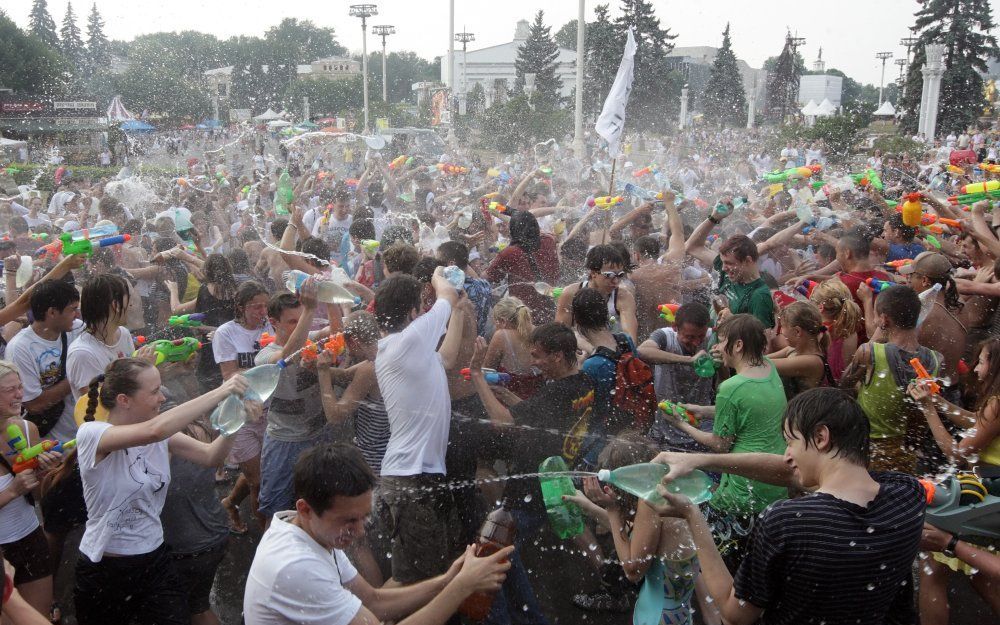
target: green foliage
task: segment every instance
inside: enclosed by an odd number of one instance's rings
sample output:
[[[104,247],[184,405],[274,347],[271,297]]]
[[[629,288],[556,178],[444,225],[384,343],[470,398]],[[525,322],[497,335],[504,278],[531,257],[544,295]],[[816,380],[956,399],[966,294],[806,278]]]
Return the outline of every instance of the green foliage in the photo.
[[[609,18],[608,4],[595,6],[596,21],[587,25],[584,104],[584,111],[590,115],[597,114],[603,106],[604,101],[613,83],[621,57],[623,45],[618,40],[615,27]]]
[[[528,37],[518,50],[518,54],[515,63],[516,78],[515,83],[515,91],[522,94],[525,83],[524,74],[535,73],[534,91],[531,99],[538,107],[551,108],[558,106],[562,82],[557,73],[559,50],[551,35],[551,28],[545,25],[543,21],[544,12],[539,9],[530,28]]]
[[[672,114],[679,106],[681,79],[668,69],[667,55],[674,46],[669,42],[677,37],[662,27],[649,0],[622,0],[620,17],[615,20],[617,39],[617,60],[613,63],[612,76],[616,73],[629,28],[633,29],[637,47],[634,59],[634,79],[626,114],[626,128],[632,131],[648,131],[662,133],[673,127],[676,115]],[[602,102],[607,93],[602,94]]]
[[[486,95],[485,90],[481,83],[476,83],[467,96],[467,115],[471,117],[475,118],[483,114],[485,110]]]
[[[783,49],[769,74],[767,86],[767,101],[765,109],[769,119],[778,123],[782,123],[787,115],[797,111],[796,107],[799,80],[802,70],[793,54],[792,40],[791,35],[787,35]]]
[[[299,107],[303,96],[309,97],[311,113],[313,117],[339,116],[346,117],[350,110],[360,110],[363,106],[362,81],[361,76],[346,79],[321,79],[296,81],[285,93],[283,99],[284,105],[287,109],[294,110]],[[375,103],[381,104],[381,99],[372,98],[373,112]]]
[[[111,62],[111,46],[104,32],[104,23],[94,2],[88,18],[87,33],[87,46],[86,75],[89,77],[109,71]]]
[[[565,109],[544,109],[532,108],[524,96],[518,96],[502,104],[495,104],[486,110],[482,123],[483,142],[490,148],[507,153],[528,147],[541,140],[561,136],[569,131],[572,125],[572,112]]]
[[[897,154],[905,153],[914,154],[919,154],[923,149],[923,145],[908,137],[896,135],[892,135],[877,138],[873,143],[873,150],[881,150],[884,155],[890,153]]]
[[[62,91],[62,59],[54,49],[48,47],[38,38],[21,31],[16,24],[0,11],[0,85],[19,91],[42,94],[56,95]]]
[[[76,22],[76,16],[71,3],[68,2],[65,16],[60,31],[60,50],[74,78],[78,78],[82,76],[86,52],[82,39],[81,32]]]
[[[722,45],[713,64],[710,77],[702,95],[703,110],[706,120],[720,125],[740,127],[745,125],[748,105],[742,79],[736,57],[732,51],[729,26],[728,22],[723,35]]]
[[[388,52],[387,58],[388,97],[390,102],[400,102],[412,100],[412,94],[411,85],[417,82],[433,81],[440,77],[439,73],[435,75],[432,63],[420,57],[411,50],[401,52]],[[381,99],[382,81],[382,64],[381,51],[370,53],[368,62],[369,76],[369,95],[372,100]],[[360,54],[357,58],[360,62]]]
[[[205,90],[200,83],[192,82],[174,72],[164,73],[157,75],[136,67],[130,67],[117,83],[124,101],[135,111],[147,109],[152,113],[164,115],[174,120],[188,119],[199,120],[211,112],[211,103]]]
[[[189,30],[178,32],[160,32],[137,36],[128,46],[128,60],[130,68],[155,74],[165,73],[195,81],[202,81],[203,72],[223,65],[220,42],[212,35]]]
[[[814,126],[806,131],[805,136],[808,140],[821,140],[827,145],[827,155],[830,160],[837,161],[843,161],[849,158],[854,147],[858,143],[860,130],[867,125],[861,116],[846,114],[836,116],[821,118],[817,120]]]
[[[53,51],[58,51],[60,46],[59,39],[56,32],[56,25],[48,10],[46,0],[34,0],[29,18],[29,28],[30,34],[34,36],[42,43]]]
[[[578,20],[573,19],[562,26],[556,33],[554,37],[556,43],[559,47],[569,49],[576,51],[577,47],[577,24]],[[585,24],[585,39],[590,36],[589,30],[590,24]]]

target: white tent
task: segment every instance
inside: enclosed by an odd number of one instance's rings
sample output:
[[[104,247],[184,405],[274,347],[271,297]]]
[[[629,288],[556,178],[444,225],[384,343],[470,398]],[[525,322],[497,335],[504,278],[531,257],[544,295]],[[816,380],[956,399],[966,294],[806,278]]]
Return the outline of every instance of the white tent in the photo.
[[[269,121],[279,119],[280,115],[271,109],[269,108],[263,113],[259,115],[252,118],[257,121]]]
[[[282,128],[292,126],[292,123],[284,120],[277,119],[273,121],[268,122],[267,127],[270,129],[278,128]]]
[[[873,113],[873,116],[884,116],[888,117],[895,116],[896,111],[892,104],[888,99]]]
[[[26,142],[24,141],[17,140],[0,137],[0,148],[16,148],[26,144]]]
[[[829,116],[833,115],[836,111],[836,107],[832,104],[828,98],[824,98],[824,99],[818,106],[815,115],[820,116]]]
[[[811,98],[806,105],[800,110],[801,114],[808,117],[811,116],[815,116],[818,106],[816,102]]]

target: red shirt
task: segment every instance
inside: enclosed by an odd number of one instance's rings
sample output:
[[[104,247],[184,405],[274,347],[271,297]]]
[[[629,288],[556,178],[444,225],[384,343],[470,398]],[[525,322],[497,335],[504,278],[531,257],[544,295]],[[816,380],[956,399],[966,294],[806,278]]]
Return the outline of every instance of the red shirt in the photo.
[[[510,245],[501,251],[486,270],[484,277],[494,285],[498,285],[506,281],[509,286],[509,294],[522,300],[532,312],[532,321],[536,325],[554,320],[555,305],[552,297],[540,294],[534,287],[535,282],[542,281],[556,287],[559,276],[559,263],[557,246],[554,238],[548,235],[541,235],[540,248],[531,254],[537,273],[533,269],[526,252],[520,246]]]
[[[857,295],[858,286],[869,278],[894,282],[891,276],[884,272],[875,270],[876,271],[846,272],[838,272],[837,278],[847,286],[855,302],[864,314],[864,307]],[[858,333],[858,344],[860,345],[867,342],[868,338],[863,318],[859,324]]]

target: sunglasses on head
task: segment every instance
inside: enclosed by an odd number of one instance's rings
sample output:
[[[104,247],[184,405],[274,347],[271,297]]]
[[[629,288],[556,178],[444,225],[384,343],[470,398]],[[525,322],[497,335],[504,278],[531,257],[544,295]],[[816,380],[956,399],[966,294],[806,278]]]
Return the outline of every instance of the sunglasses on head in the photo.
[[[613,272],[615,271],[601,271],[601,275],[608,279],[624,279],[628,276],[626,271]]]

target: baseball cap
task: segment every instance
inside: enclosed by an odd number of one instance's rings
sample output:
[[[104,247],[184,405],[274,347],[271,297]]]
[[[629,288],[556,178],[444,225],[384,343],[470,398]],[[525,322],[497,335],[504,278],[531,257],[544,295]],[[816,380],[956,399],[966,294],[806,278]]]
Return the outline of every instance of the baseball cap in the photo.
[[[952,266],[949,260],[943,255],[936,252],[927,251],[920,254],[913,260],[915,261],[898,269],[899,273],[903,275],[908,275],[914,273],[918,273],[929,278],[938,278],[951,274]]]

